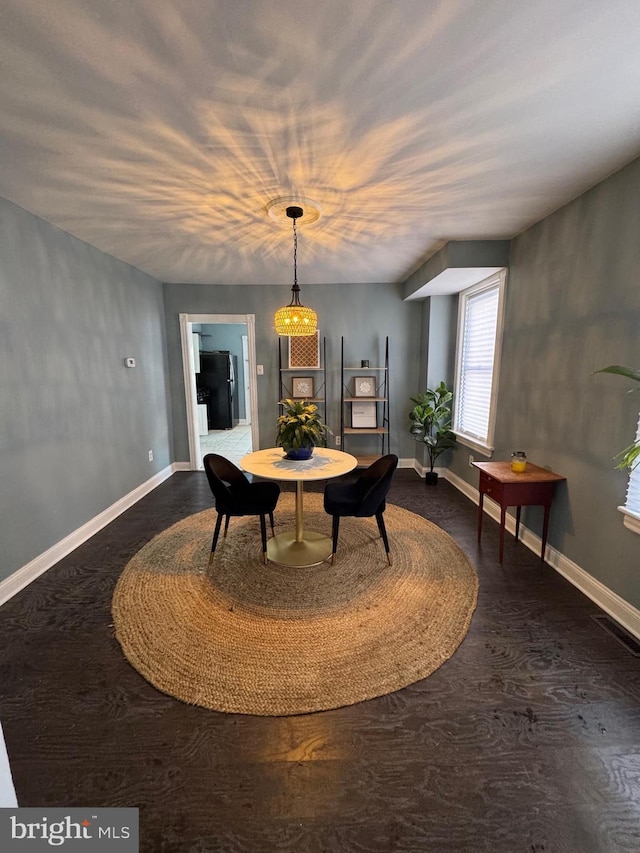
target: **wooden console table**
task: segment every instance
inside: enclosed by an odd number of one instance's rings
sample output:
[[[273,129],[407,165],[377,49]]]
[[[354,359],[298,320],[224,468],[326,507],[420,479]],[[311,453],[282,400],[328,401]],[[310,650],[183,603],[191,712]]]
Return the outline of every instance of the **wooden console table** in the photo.
[[[527,462],[525,473],[516,473],[511,470],[510,462],[474,462],[473,465],[480,470],[479,490],[478,542],[481,538],[483,514],[483,500],[485,494],[497,502],[501,507],[499,561],[503,560],[505,520],[507,506],[517,506],[516,519],[515,538],[518,539],[520,522],[521,506],[540,505],[544,506],[541,559],[544,560],[550,511],[555,483],[567,478]]]

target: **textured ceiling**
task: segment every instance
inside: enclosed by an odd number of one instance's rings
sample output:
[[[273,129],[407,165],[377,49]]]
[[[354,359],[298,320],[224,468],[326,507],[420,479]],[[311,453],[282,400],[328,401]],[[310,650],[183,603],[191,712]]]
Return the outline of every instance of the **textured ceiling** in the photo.
[[[166,282],[291,283],[292,277],[291,223],[274,223],[265,208],[276,196],[303,195],[320,203],[324,213],[317,223],[300,227],[298,264],[300,283],[401,281],[448,239],[510,238],[640,154],[640,2],[636,0],[178,0],[2,0],[0,7],[0,194],[70,233]]]

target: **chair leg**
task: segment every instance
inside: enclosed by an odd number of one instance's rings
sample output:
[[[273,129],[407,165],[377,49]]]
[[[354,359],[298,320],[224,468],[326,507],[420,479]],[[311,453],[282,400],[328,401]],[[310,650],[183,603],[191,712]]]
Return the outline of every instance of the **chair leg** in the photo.
[[[267,565],[267,551],[266,528],[266,519],[264,514],[260,514],[260,521],[261,533],[263,556],[264,560],[264,564]]]
[[[383,512],[377,512],[375,517],[377,522],[380,533],[384,543],[386,554],[387,554],[388,564],[392,566],[392,556],[391,558],[389,543],[383,516]]]
[[[335,515],[332,518],[332,547],[331,564],[334,565],[337,548],[339,529],[340,517],[341,516]]]
[[[230,516],[231,515],[227,514],[225,520],[225,524],[223,538],[226,538],[230,520]]]
[[[274,526],[274,519],[273,512],[269,512],[269,516],[271,529],[272,531],[272,535],[275,535]]]
[[[213,537],[210,556],[209,561],[210,566],[213,562],[215,552],[220,531],[222,520],[222,514],[218,513]]]

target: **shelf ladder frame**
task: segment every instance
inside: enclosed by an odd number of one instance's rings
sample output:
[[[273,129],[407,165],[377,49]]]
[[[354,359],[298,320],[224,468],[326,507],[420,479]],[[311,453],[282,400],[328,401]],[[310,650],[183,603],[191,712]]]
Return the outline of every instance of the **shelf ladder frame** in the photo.
[[[371,431],[367,434],[379,435],[381,443],[381,457],[390,452],[390,430],[389,371],[389,337],[385,336],[385,343],[384,367],[376,369],[383,371],[383,378],[381,383],[376,386],[377,396],[382,397],[382,421],[381,426],[384,431],[380,433]],[[340,431],[341,449],[345,451],[345,435],[353,435],[357,433],[346,432],[345,411],[347,405],[353,402],[345,381],[345,372],[371,369],[373,368],[346,368],[344,358],[344,335],[341,340],[340,409]],[[358,467],[365,467],[374,459],[379,457],[367,455],[366,457],[360,457]],[[363,435],[367,433],[366,428],[358,432]],[[380,401],[376,400],[376,408]]]

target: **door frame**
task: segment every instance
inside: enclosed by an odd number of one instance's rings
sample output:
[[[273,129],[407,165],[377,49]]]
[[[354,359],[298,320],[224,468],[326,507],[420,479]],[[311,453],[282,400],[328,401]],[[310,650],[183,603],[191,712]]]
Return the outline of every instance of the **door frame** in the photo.
[[[252,446],[254,449],[259,447],[258,403],[256,375],[255,314],[195,314],[179,313],[183,373],[189,450],[189,470],[203,470],[197,415],[197,394],[195,380],[195,366],[192,342],[193,324],[231,324],[246,325],[248,349],[250,413]]]
[[[245,418],[241,422],[246,424],[247,420],[251,423],[251,410],[250,387],[249,377],[251,373],[249,368],[248,345],[248,335],[242,335],[243,370],[244,382],[244,386],[243,390],[245,407]]]

